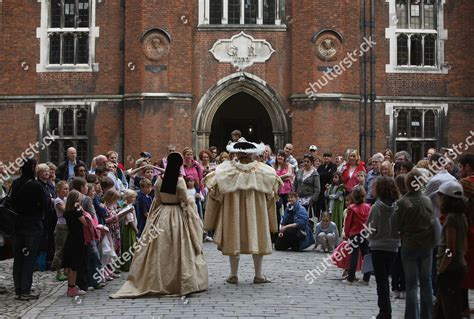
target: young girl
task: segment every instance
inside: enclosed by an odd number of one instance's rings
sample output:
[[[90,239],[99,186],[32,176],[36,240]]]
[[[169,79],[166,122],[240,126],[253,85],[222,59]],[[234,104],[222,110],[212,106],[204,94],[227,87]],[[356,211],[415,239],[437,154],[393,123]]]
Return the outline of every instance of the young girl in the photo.
[[[320,244],[323,251],[332,253],[335,247],[339,242],[339,233],[337,227],[335,223],[331,221],[330,216],[327,212],[322,213],[321,221],[316,225],[316,229],[315,233],[317,242],[317,244]]]
[[[117,202],[120,198],[119,193],[113,189],[110,189],[105,192],[103,199],[105,204],[106,209],[105,222],[107,226],[112,237],[115,253],[120,257],[121,251],[120,226],[117,213],[118,212],[117,207]]]
[[[188,196],[194,199],[197,207],[198,213],[201,219],[203,220],[202,207],[201,202],[203,198],[197,187],[196,189],[197,183],[197,181],[196,181],[194,176],[188,175],[190,176],[185,176],[184,179],[186,183]]]
[[[137,192],[129,189],[124,192],[123,196],[125,207],[130,207],[131,211],[126,215],[123,221],[121,229],[121,235],[122,253],[129,252],[132,256],[134,253],[133,247],[137,240],[136,237],[138,232],[137,225],[137,219],[134,207],[137,197]],[[122,265],[121,270],[124,271],[129,271],[131,263],[131,260],[128,260]]]
[[[63,256],[63,251],[68,232],[66,221],[64,217],[64,213],[66,202],[67,197],[69,193],[69,184],[65,181],[61,181],[56,184],[56,188],[57,196],[54,202],[54,206],[56,213],[57,217],[57,221],[54,232],[55,252],[52,264],[52,268],[57,270],[56,280],[63,281],[67,279],[61,267]]]
[[[366,172],[364,171],[359,171],[357,175],[357,177],[358,185],[364,187],[366,179]]]
[[[465,214],[466,206],[464,200],[464,194],[463,189],[460,183],[456,181],[450,181],[442,184],[438,189],[441,205],[440,210],[442,214],[446,215],[446,219],[443,226],[440,243],[438,247],[437,262],[437,273],[438,293],[434,310],[434,317],[438,318],[462,318],[461,295],[461,285],[467,273],[467,265],[464,257],[467,247],[467,236],[468,226]]]
[[[343,225],[344,215],[344,197],[345,189],[343,184],[341,175],[339,172],[335,172],[332,177],[332,184],[328,186],[324,194],[328,201],[328,212],[332,221],[336,224],[339,234],[341,234]]]
[[[342,279],[346,279],[349,269],[350,263],[350,259],[351,247],[347,241],[348,240],[344,240],[337,246],[331,257],[331,262],[339,268],[343,269]],[[345,206],[348,207],[355,202],[354,201],[351,194],[345,197]],[[357,271],[360,271],[362,264],[362,259],[360,255],[357,265]],[[344,221],[343,224],[342,229],[344,229],[345,219],[347,215],[347,207],[343,213],[343,217]],[[341,233],[342,238],[346,238],[345,233]]]
[[[86,293],[84,290],[80,290],[76,285],[77,272],[82,271],[87,268],[87,249],[84,240],[83,226],[87,226],[86,221],[83,215],[84,211],[80,203],[81,202],[82,194],[76,190],[72,190],[67,197],[64,214],[64,217],[67,223],[68,233],[64,247],[63,260],[62,266],[65,268],[68,274],[68,284],[67,295],[71,297],[82,295]]]
[[[354,243],[350,261],[350,265],[347,279],[342,282],[351,285],[355,279],[355,275],[359,256],[359,250],[364,257],[369,251],[367,238],[364,237],[363,232],[369,216],[370,210],[370,205],[365,202],[366,193],[363,187],[357,184],[352,191],[352,195],[354,203],[348,207],[346,219],[344,227],[344,232],[346,239],[349,238],[350,242]],[[363,280],[361,283],[368,285],[370,278],[370,273],[365,273],[363,276]]]

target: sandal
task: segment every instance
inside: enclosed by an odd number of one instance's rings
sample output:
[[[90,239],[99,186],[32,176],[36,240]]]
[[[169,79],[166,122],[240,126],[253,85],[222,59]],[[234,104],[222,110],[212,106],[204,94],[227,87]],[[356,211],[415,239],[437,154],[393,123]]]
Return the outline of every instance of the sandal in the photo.
[[[272,281],[265,277],[263,278],[254,277],[253,283],[256,284],[258,284],[271,283]]]
[[[234,284],[238,284],[238,277],[236,276],[231,276],[227,278],[226,281],[227,283]]]

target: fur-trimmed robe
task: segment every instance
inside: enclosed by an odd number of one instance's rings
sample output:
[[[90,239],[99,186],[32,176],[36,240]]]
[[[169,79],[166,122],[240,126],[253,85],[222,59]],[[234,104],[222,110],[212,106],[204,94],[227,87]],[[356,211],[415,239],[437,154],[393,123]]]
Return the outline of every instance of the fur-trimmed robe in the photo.
[[[264,255],[273,253],[270,233],[278,232],[278,224],[276,212],[276,201],[278,197],[278,189],[283,183],[271,166],[255,161],[246,165],[235,161],[225,161],[204,179],[204,183],[209,190],[208,200],[206,206],[204,228],[208,230],[214,230],[214,241],[223,255],[255,254]]]

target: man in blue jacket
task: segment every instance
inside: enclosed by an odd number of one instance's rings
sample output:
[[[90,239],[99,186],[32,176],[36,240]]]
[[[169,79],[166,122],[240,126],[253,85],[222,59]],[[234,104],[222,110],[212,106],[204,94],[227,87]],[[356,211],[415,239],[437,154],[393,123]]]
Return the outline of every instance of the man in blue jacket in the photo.
[[[288,204],[281,221],[280,231],[275,244],[275,249],[279,251],[284,251],[290,248],[293,251],[300,251],[305,249],[315,243],[312,230],[310,226],[308,214],[306,210],[298,201],[298,196],[296,192],[291,192],[288,196]]]

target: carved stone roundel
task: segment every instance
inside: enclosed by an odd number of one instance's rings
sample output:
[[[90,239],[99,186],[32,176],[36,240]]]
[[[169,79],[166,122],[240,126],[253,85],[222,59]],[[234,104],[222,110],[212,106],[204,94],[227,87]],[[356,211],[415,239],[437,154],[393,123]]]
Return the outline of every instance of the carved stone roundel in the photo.
[[[168,56],[170,49],[170,45],[169,40],[163,33],[155,31],[156,32],[151,32],[147,34],[143,40],[143,49],[145,56],[149,59],[153,61],[158,61]]]
[[[326,62],[333,61],[337,59],[337,54],[340,49],[340,41],[336,37],[329,33],[327,33],[322,35],[317,39],[315,44],[316,54],[319,59]]]

